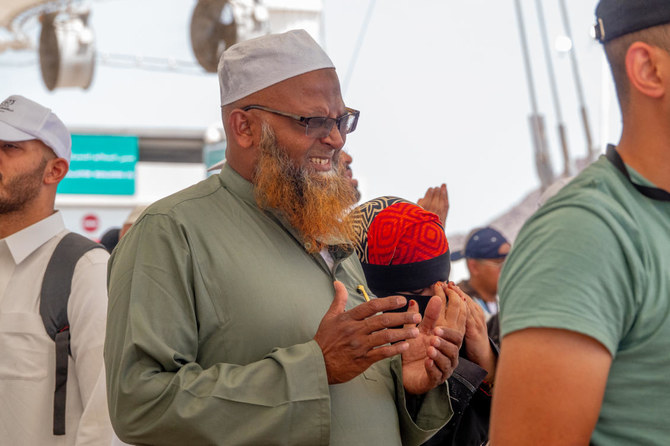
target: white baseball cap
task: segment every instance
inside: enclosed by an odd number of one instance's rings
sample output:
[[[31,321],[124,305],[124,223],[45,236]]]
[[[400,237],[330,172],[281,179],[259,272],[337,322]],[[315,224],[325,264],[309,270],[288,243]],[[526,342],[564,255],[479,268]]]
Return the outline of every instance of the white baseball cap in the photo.
[[[315,70],[334,67],[333,63],[325,52],[305,30],[299,29],[280,34],[272,34],[241,42],[234,45],[224,51],[219,61],[218,70],[221,98],[221,105],[229,104],[284,80]]]
[[[71,155],[71,136],[63,122],[49,109],[20,95],[12,95],[0,103],[0,140],[7,141],[24,141],[36,139],[40,140],[46,145],[53,150],[57,157],[66,159],[69,164]]]

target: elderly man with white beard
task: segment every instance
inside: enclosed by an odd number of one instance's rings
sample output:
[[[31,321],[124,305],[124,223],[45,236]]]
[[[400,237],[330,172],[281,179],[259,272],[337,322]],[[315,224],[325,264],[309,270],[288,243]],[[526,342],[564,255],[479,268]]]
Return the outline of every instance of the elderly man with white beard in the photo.
[[[362,269],[349,241],[353,230],[347,213],[356,198],[354,188],[338,170],[340,150],[358,122],[359,112],[344,105],[332,61],[304,30],[244,41],[225,50],[219,66],[223,125],[229,142],[222,172],[150,206],[121,241],[111,259],[109,271],[110,308],[105,349],[110,413],[116,433],[126,442],[144,444],[283,444],[288,445],[421,444],[452,417],[445,381],[455,368],[465,328],[466,307],[434,296],[423,318],[416,312],[383,313],[406,305],[402,296],[371,298]]]

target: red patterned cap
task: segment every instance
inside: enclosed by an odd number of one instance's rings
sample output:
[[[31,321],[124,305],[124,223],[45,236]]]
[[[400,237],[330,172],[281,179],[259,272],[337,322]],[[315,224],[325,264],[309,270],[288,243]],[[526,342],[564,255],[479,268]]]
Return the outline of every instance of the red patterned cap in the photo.
[[[388,196],[374,199],[359,206],[355,211],[356,250],[363,267],[370,287],[377,295],[379,290],[390,291],[406,291],[424,288],[439,280],[447,280],[449,272],[449,245],[442,225],[437,215],[427,211],[415,204],[401,198]]]

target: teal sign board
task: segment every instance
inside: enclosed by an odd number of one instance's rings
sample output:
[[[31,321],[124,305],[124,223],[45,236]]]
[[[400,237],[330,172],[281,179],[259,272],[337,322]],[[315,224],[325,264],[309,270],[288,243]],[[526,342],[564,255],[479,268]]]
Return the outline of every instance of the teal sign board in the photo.
[[[58,192],[64,194],[93,194],[116,195],[133,195],[135,191],[135,167],[138,160],[139,146],[138,138],[134,136],[86,135],[72,135],[72,153],[69,171],[58,187]]]

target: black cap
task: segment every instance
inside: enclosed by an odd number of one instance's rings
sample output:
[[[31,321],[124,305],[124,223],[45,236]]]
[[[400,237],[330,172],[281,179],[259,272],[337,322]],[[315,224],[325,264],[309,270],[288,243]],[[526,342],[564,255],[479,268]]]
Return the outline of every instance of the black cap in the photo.
[[[596,16],[595,33],[596,39],[602,43],[606,43],[620,36],[637,31],[670,22],[670,1],[666,0],[601,0],[598,4],[595,12]]]
[[[120,228],[111,228],[105,232],[101,237],[100,242],[106,249],[110,253],[111,253],[119,241]]]

